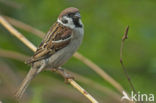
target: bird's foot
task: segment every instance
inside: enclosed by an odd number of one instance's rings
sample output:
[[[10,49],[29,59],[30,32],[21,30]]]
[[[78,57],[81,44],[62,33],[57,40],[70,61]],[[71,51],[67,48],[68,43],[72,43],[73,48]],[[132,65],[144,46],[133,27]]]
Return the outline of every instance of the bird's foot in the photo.
[[[71,79],[75,79],[73,75],[72,77],[72,75],[68,73],[64,73],[64,75],[65,83],[69,83],[69,81],[67,80]]]
[[[67,80],[71,79],[75,79],[72,75],[64,71],[64,68],[63,70],[60,66],[59,68],[54,68],[51,70],[58,73],[64,78],[65,82],[65,83],[69,83],[69,81]]]

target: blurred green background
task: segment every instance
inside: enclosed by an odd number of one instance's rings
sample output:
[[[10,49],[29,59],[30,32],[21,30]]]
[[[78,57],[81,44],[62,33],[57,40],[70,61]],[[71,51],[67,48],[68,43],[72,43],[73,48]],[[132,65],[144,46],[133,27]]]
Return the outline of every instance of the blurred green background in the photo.
[[[155,14],[156,6],[156,0],[88,0],[0,0],[0,14],[6,15],[15,18],[24,22],[42,31],[47,32],[50,27],[57,19],[57,17],[62,10],[66,8],[71,6],[79,8],[85,28],[85,33],[83,43],[78,51],[93,61],[123,86],[126,91],[130,94],[131,89],[125,76],[120,64],[119,59],[121,38],[124,32],[127,25],[131,26],[130,27],[128,38],[125,43],[124,52],[124,59],[128,72],[137,91],[146,94],[156,94],[156,12]],[[43,72],[33,81],[28,89],[26,98],[24,99],[25,103],[72,103],[89,102],[85,98],[74,89],[70,85],[64,84],[63,80],[58,74],[54,73],[47,72]],[[116,91],[109,83],[104,80],[98,75],[88,67],[75,58],[72,58],[63,66],[74,72],[82,75],[92,80],[96,83],[111,89],[111,90]],[[0,48],[5,50],[16,51],[29,56],[33,55],[33,52],[22,43],[14,37],[2,26],[0,26]],[[0,58],[0,62],[7,65],[16,74],[20,75],[19,82],[15,85],[19,85],[21,81],[30,67],[22,62],[16,60],[4,58]],[[107,95],[103,92],[98,91],[88,85],[79,82],[82,86],[88,90],[93,96],[103,103],[111,103],[111,97]],[[3,72],[1,72],[2,65],[0,68],[0,90],[4,91],[0,92],[0,100],[4,101],[4,103],[12,103],[13,101],[10,96],[8,98],[9,93],[4,93],[7,88],[3,82],[4,78],[1,79]],[[25,32],[20,29],[17,29],[21,32],[32,42],[36,45],[36,46],[40,44],[41,40],[40,38],[30,33]],[[6,79],[8,77],[7,72],[5,75]]]

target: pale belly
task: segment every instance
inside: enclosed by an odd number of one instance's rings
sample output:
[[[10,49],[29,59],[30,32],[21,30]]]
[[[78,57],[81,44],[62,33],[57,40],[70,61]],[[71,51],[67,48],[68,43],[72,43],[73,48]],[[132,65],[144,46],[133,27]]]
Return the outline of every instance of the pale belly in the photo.
[[[55,55],[53,55],[49,58],[48,59],[48,66],[52,68],[55,68],[61,66],[67,61],[68,61],[68,58],[69,60],[74,53],[75,53],[79,46],[80,45],[74,45],[74,43],[70,44],[66,47],[55,53]]]

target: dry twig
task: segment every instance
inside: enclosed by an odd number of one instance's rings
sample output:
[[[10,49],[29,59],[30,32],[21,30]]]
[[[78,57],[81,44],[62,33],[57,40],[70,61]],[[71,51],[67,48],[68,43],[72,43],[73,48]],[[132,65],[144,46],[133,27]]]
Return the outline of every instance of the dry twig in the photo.
[[[19,4],[10,0],[0,0],[0,2],[4,4],[13,8],[20,9],[22,6]]]
[[[36,51],[37,48],[28,40],[19,32],[14,28],[1,16],[0,17],[0,23],[12,34],[20,40],[33,51]],[[99,102],[95,99],[85,90],[72,79],[68,79],[68,82],[75,88],[80,92],[93,103],[97,103]]]
[[[10,33],[16,37],[27,46],[32,50],[35,51],[36,49],[36,47],[28,40],[19,32],[15,29],[14,30],[14,26],[13,28],[1,15],[0,17],[0,22]]]
[[[80,60],[85,64],[91,68],[93,69],[91,70],[93,70],[98,74],[104,79],[106,80],[111,84],[121,93],[122,93],[123,89],[121,85],[111,77],[105,72],[97,65],[90,60],[86,58],[79,53],[75,53],[74,56],[78,59]]]
[[[127,69],[126,69],[124,64],[123,61],[123,53],[124,41],[128,38],[128,34],[129,26],[127,26],[126,30],[122,38],[120,52],[120,61],[122,68],[124,71],[125,75],[128,80],[129,83],[131,87],[135,94],[136,93],[137,94],[135,89],[128,74]]]
[[[24,30],[28,32],[30,32],[40,37],[41,38],[43,38],[45,33],[43,33],[43,32],[28,25],[18,20],[11,18],[7,16],[3,16],[8,22],[16,27]]]
[[[123,59],[123,53],[124,43],[127,38],[128,40],[128,34],[129,26],[127,26],[124,34],[122,38],[120,50],[120,63],[121,65],[125,75],[128,80],[129,83],[131,88],[132,88],[133,92],[138,96],[138,94],[135,89],[131,80],[128,74],[128,72],[124,64]],[[143,101],[140,101],[140,103],[143,103]],[[132,102],[132,101],[131,100],[131,102]]]
[[[29,57],[22,54],[12,51],[0,49],[0,56],[3,57],[9,58],[16,59],[20,61],[24,61]]]

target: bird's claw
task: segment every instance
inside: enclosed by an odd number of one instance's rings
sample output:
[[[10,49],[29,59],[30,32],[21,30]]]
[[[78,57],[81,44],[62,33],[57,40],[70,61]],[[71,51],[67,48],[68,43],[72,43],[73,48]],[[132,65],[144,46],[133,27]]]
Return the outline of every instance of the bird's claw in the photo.
[[[65,72],[64,77],[65,81],[63,82],[68,83],[70,82],[67,80],[71,79],[74,79],[75,80],[74,76],[70,75],[72,74],[66,73]]]

